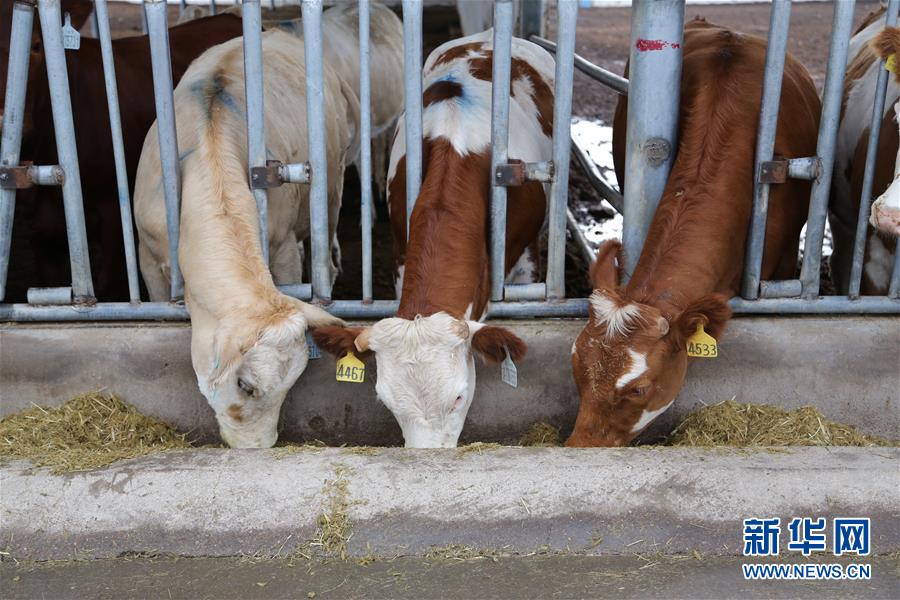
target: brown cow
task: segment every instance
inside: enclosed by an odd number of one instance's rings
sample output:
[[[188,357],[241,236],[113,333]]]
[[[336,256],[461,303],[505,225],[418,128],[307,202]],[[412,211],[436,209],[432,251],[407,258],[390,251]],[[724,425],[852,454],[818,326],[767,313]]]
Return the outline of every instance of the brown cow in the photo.
[[[82,37],[80,50],[66,52],[67,65],[82,183],[85,215],[96,295],[103,300],[127,300],[127,287],[116,179],[99,40]],[[113,44],[129,185],[133,189],[137,166],[146,133],[156,117],[152,82],[148,36],[137,36],[113,40]],[[29,286],[64,286],[70,283],[67,240],[61,194],[58,189],[40,188],[19,197],[30,199],[17,203],[17,226],[30,225],[29,237],[37,271]],[[57,164],[57,159],[49,92],[38,17],[35,13],[21,160],[42,164]],[[190,63],[206,49],[243,34],[241,20],[233,15],[220,15],[173,27],[169,31],[173,81],[176,85]],[[5,97],[7,65],[13,0],[3,0],[0,4],[0,98]],[[73,26],[78,26],[86,16],[83,11],[73,15]],[[80,10],[86,2],[73,2],[62,10]]]
[[[603,245],[591,273],[595,290],[590,299],[590,319],[573,346],[572,364],[581,402],[575,428],[566,444],[570,446],[620,446],[626,444],[675,401],[687,369],[686,339],[702,324],[713,337],[719,336],[731,314],[726,300],[739,291],[751,211],[754,158],[766,48],[764,40],[694,20],[685,29],[678,154],[635,271],[627,286],[620,286],[615,260],[621,249],[617,240]],[[809,183],[795,180],[771,188],[762,277],[780,279],[794,275],[798,240],[808,209]],[[786,60],[775,152],[787,158],[814,155],[820,106],[814,85],[805,68],[790,55]],[[617,109],[614,131],[616,167],[622,182],[626,102],[621,100]]]

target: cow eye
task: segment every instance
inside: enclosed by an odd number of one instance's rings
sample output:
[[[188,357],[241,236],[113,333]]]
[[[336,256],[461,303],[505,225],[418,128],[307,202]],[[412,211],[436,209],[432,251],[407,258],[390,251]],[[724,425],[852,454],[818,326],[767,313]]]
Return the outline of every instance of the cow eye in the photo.
[[[649,394],[650,389],[650,385],[645,385],[641,386],[638,386],[631,389],[628,394],[631,398],[639,399],[643,398]]]
[[[464,400],[464,396],[465,395],[461,394],[456,397],[451,406],[451,411],[453,411],[457,409],[463,404]]]
[[[245,394],[249,396],[253,396],[255,392],[255,388],[251,385],[241,378],[238,378],[237,382],[238,386]]]

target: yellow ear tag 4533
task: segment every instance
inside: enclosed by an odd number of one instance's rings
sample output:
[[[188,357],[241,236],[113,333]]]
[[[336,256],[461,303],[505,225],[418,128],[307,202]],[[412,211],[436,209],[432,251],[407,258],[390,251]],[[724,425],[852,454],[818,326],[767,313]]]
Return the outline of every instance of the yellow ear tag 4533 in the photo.
[[[687,352],[689,357],[714,358],[718,356],[716,339],[705,332],[702,324],[698,324],[696,331],[687,341]]]
[[[336,380],[340,382],[363,383],[365,375],[365,366],[363,362],[355,356],[353,352],[349,352],[347,355],[337,361],[336,370]]]
[[[896,54],[890,54],[887,58],[885,64],[885,69],[892,73],[896,73]]]

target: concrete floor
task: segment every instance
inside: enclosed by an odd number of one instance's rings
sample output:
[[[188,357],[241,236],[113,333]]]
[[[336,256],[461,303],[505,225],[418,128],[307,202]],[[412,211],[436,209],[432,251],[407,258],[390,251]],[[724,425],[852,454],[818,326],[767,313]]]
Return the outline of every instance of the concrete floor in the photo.
[[[430,560],[404,557],[361,565],[356,562],[298,562],[292,566],[283,561],[257,561],[235,558],[145,558],[56,563],[13,564],[7,561],[0,566],[0,595],[7,600],[44,598],[51,599],[209,598],[213,599],[290,598],[371,598],[423,599],[440,598],[667,598],[815,598],[900,598],[900,558],[896,555],[867,558],[873,569],[872,580],[857,582],[749,582],[742,579],[739,557],[610,556],[552,556]],[[832,556],[818,559],[832,562]]]

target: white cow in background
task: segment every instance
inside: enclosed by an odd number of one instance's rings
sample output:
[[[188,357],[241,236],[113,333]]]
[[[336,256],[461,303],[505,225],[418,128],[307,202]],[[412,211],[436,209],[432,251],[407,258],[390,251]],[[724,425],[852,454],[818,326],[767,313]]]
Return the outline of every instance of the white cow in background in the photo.
[[[179,261],[184,276],[185,302],[192,321],[191,356],[200,389],[215,412],[223,440],[235,447],[270,447],[276,442],[279,412],[285,395],[308,364],[307,328],[343,323],[320,309],[280,293],[275,285],[301,282],[303,265],[297,245],[309,236],[309,186],[288,184],[268,190],[268,230],[269,264],[264,263],[259,241],[259,222],[255,200],[249,189],[242,37],[205,51],[189,68],[174,92],[182,180]],[[289,164],[308,161],[303,41],[277,30],[262,35],[266,142],[269,155]],[[134,198],[142,274],[153,301],[167,300],[170,265],[156,123],[146,137],[138,169]],[[338,223],[345,161],[356,152],[358,100],[352,88],[326,65],[324,71],[329,227],[331,240]]]

